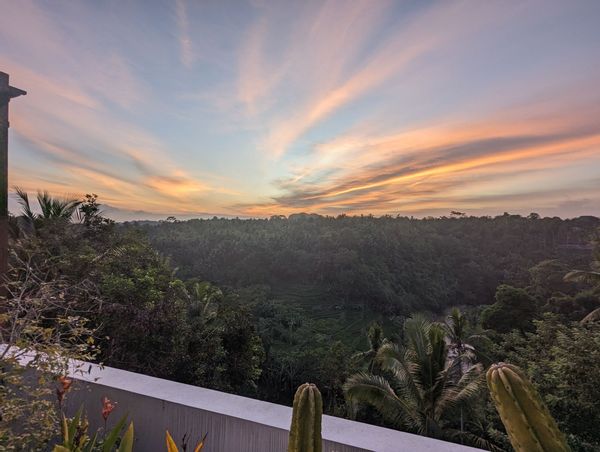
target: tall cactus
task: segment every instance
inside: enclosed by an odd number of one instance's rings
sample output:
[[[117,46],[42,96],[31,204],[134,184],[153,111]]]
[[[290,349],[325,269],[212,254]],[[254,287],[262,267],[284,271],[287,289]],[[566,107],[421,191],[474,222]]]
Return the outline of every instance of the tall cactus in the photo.
[[[515,366],[505,363],[498,363],[491,366],[486,375],[488,386],[498,412],[507,431],[512,445],[516,452],[566,452],[570,450],[562,433],[535,389],[522,370]]]
[[[305,383],[298,388],[294,398],[292,420],[289,437],[288,452],[322,452],[321,422],[322,418],[322,400],[321,395],[317,387],[313,384]]]

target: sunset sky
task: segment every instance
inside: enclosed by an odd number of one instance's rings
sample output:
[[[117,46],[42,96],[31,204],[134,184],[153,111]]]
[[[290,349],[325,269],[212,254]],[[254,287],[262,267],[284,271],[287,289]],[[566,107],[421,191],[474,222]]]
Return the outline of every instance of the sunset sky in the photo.
[[[456,209],[472,215],[533,212],[570,217],[585,214],[600,215],[600,1],[320,1],[26,1],[0,0],[0,71],[10,73],[12,84],[29,92],[11,103],[10,182],[32,192],[45,188],[58,195],[97,193],[116,219],[213,216],[265,216],[302,212],[362,214],[445,215]]]

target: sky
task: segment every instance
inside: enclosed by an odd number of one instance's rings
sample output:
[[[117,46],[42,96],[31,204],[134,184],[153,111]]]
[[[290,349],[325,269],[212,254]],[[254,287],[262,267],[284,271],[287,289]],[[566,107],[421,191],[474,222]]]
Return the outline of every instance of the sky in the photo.
[[[96,194],[116,220],[221,216],[264,217],[296,213],[440,216],[457,210],[472,215],[537,212],[545,216],[600,215],[600,1],[451,1],[350,0],[332,1],[132,0],[122,1],[0,0],[0,71],[10,73],[11,83],[29,93],[11,102],[9,184],[32,192],[43,188],[58,196]],[[19,209],[12,199],[11,211]]]

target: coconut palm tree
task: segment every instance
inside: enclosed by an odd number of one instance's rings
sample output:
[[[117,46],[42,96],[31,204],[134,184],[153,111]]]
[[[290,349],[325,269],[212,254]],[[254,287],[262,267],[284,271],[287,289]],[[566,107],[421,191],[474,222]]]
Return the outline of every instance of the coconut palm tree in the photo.
[[[27,192],[18,187],[14,187],[17,196],[17,200],[21,206],[22,210],[21,219],[29,229],[34,230],[41,225],[44,221],[60,219],[61,220],[70,221],[77,209],[81,204],[80,200],[73,198],[66,198],[62,199],[53,197],[46,191],[38,191],[37,196],[37,202],[41,213],[35,213],[32,208],[30,202],[29,197]]]
[[[461,431],[452,427],[456,418],[457,410],[473,401],[478,395],[483,385],[482,365],[478,364],[469,366],[458,380],[454,378],[462,362],[457,358],[448,361],[448,347],[442,325],[430,322],[419,316],[415,316],[406,320],[404,326],[404,336],[407,344],[403,346],[389,342],[382,345],[377,354],[377,360],[384,371],[385,376],[362,372],[356,374],[348,379],[344,386],[345,395],[351,402],[373,406],[381,415],[385,421],[399,428],[427,436],[445,439],[460,439],[478,446],[492,447],[486,440],[475,435]]]
[[[450,358],[457,357],[461,357],[461,360],[467,365],[474,360],[474,347],[467,342],[469,339],[467,331],[468,327],[468,321],[458,308],[453,308],[451,312],[443,326],[445,332],[449,350],[448,354]]]
[[[492,362],[475,344],[481,345],[484,342],[491,342],[487,336],[479,334],[470,334],[471,331],[468,319],[464,316],[458,308],[453,308],[442,325],[446,334],[446,340],[449,350],[448,355],[450,360],[457,358],[461,361],[460,371],[464,372],[470,366],[483,358]]]
[[[453,377],[457,382],[467,372],[469,368],[478,362],[477,355],[481,353],[473,344],[479,341],[490,341],[486,336],[473,334],[469,334],[469,323],[467,318],[462,314],[458,308],[453,308],[446,320],[442,325],[446,335],[446,341],[448,348],[448,355],[447,360],[450,367],[455,359],[459,361],[456,367],[456,372]],[[463,409],[461,406],[460,411],[460,430],[464,432],[464,416]]]
[[[369,327],[367,333],[367,337],[369,344],[369,350],[363,352],[359,352],[352,356],[352,360],[357,363],[361,364],[367,368],[368,372],[374,373],[376,366],[376,359],[378,351],[387,340],[384,336],[383,330],[381,326],[378,322],[373,322]]]

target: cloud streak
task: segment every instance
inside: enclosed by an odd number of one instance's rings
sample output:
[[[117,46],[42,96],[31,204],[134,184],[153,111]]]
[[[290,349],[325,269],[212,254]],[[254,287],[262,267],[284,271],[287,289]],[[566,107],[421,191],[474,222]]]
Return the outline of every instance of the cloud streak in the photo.
[[[46,188],[62,193],[94,192],[121,211],[192,215],[196,212],[263,216],[303,212],[437,215],[455,209],[476,213],[491,213],[514,209],[572,213],[600,203],[600,158],[598,81],[600,65],[595,57],[600,39],[598,2],[581,1],[575,5],[554,1],[503,4],[467,1],[399,2],[390,1],[222,2],[121,2],[110,7],[59,0],[50,5],[27,0],[5,3],[0,18],[0,69],[10,73],[14,84],[27,90],[29,95],[11,104],[11,137],[10,182],[31,190]]]
[[[536,117],[492,120],[468,123],[437,131],[429,128],[376,138],[372,136],[337,138],[331,143],[322,143],[315,153],[315,163],[298,170],[300,175],[281,180],[277,184],[282,194],[263,204],[240,206],[247,214],[264,215],[276,212],[318,211],[337,214],[370,212],[384,214],[403,212],[414,213],[433,208],[458,209],[480,209],[484,199],[492,206],[500,200],[509,201],[518,195],[507,188],[518,181],[516,188],[524,197],[545,192],[556,194],[559,189],[539,190],[540,175],[551,174],[562,168],[593,160],[600,163],[600,128],[595,119],[600,113],[596,103],[586,105],[573,106],[551,117],[543,113],[543,121]],[[562,188],[566,193],[574,190],[573,186],[592,191],[599,188],[597,173],[592,171],[589,180],[563,181]]]
[[[195,60],[195,56],[189,30],[189,23],[186,0],[176,0],[175,5],[177,24],[179,35],[180,56],[181,62],[186,68],[191,68]]]

